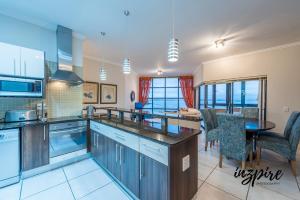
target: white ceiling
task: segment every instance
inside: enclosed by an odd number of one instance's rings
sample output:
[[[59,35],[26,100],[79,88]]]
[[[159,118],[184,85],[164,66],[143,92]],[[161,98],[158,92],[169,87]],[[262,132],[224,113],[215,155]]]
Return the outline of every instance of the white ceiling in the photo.
[[[140,74],[154,73],[158,67],[162,68],[166,75],[185,74],[192,73],[197,66],[203,62],[223,57],[257,50],[293,42],[300,40],[300,0],[175,0],[175,36],[180,40],[180,58],[176,64],[167,63],[167,48],[171,33],[171,0],[91,0],[87,1],[77,0],[51,0],[47,1],[35,0],[0,0],[0,13],[34,23],[54,30],[57,23],[73,29],[77,33],[83,34],[86,38],[84,45],[84,55],[107,60],[113,63],[121,63],[126,53],[130,57],[134,70]],[[224,49],[216,49],[213,42],[220,38],[228,38]],[[131,15],[126,18],[123,13],[124,8],[130,10]],[[100,38],[100,31],[106,32],[106,37]]]

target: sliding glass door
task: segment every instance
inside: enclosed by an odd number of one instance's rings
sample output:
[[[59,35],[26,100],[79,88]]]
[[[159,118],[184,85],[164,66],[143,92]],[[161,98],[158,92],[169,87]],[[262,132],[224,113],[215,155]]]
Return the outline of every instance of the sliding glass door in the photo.
[[[227,81],[212,83],[204,84],[200,85],[199,90],[200,91],[199,98],[199,109],[208,108],[213,108],[220,112],[239,113],[243,107],[257,107],[265,113],[265,109],[262,108],[265,107],[266,97],[266,78],[258,78],[260,79],[238,80]],[[265,84],[261,83],[265,82]]]

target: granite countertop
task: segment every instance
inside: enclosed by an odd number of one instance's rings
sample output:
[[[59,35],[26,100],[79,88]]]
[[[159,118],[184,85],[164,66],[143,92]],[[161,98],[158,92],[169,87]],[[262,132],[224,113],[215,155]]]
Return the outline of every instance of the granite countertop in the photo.
[[[124,120],[123,124],[122,122],[121,124],[118,120],[110,120],[106,118],[101,118],[99,119],[90,119],[93,121],[101,123],[122,130],[126,131],[145,138],[150,139],[163,144],[172,145],[185,141],[192,137],[200,134],[202,130],[197,130],[189,128],[181,127],[177,125],[169,125],[168,129],[169,131],[168,133],[164,133],[158,128],[154,128],[156,127],[160,127],[160,124],[156,124],[155,126],[145,126],[145,125],[141,128],[138,127],[136,123],[130,121]]]
[[[184,120],[195,121],[201,121],[202,119],[201,117],[188,115],[183,115],[176,113],[157,113],[153,114],[143,111],[139,110],[122,108],[112,107],[101,107],[103,108],[98,108],[96,109],[109,110],[111,111],[124,112],[139,115],[141,115],[152,118],[167,118]]]

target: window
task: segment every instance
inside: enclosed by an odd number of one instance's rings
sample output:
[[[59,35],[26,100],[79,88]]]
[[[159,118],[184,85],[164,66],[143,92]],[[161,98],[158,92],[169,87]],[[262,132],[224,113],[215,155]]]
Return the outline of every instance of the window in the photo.
[[[177,77],[174,77],[170,78],[153,78],[151,83],[150,92],[147,104],[144,106],[144,110],[149,112],[152,113],[162,113],[168,111],[178,111],[180,108],[187,107],[183,98],[179,82],[179,78]]]
[[[223,84],[216,84],[215,87],[215,103],[214,101],[215,106],[213,107],[220,109],[226,109],[227,101],[227,90],[226,86],[227,87],[225,83],[221,83]]]
[[[200,89],[200,108],[204,108],[205,106],[209,108],[225,109],[232,107],[232,108],[251,107],[258,107],[259,99],[259,80],[242,80],[240,81],[234,81],[230,83],[220,83],[205,85],[201,85],[199,91]]]

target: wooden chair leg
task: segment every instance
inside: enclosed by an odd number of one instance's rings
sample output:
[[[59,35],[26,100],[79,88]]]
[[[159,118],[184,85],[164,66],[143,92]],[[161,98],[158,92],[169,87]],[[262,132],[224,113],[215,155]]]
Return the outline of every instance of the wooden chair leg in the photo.
[[[246,165],[246,161],[242,161],[242,170],[245,170]]]
[[[261,154],[261,149],[259,146],[256,151],[256,164],[259,165],[260,164]]]
[[[206,141],[205,146],[205,151],[207,151],[208,143],[208,141]]]
[[[296,175],[296,160],[291,160],[290,163],[292,172],[295,177]]]
[[[249,156],[251,168],[253,167],[253,153],[251,149]]]
[[[219,159],[219,167],[222,168],[222,154],[220,152]]]

